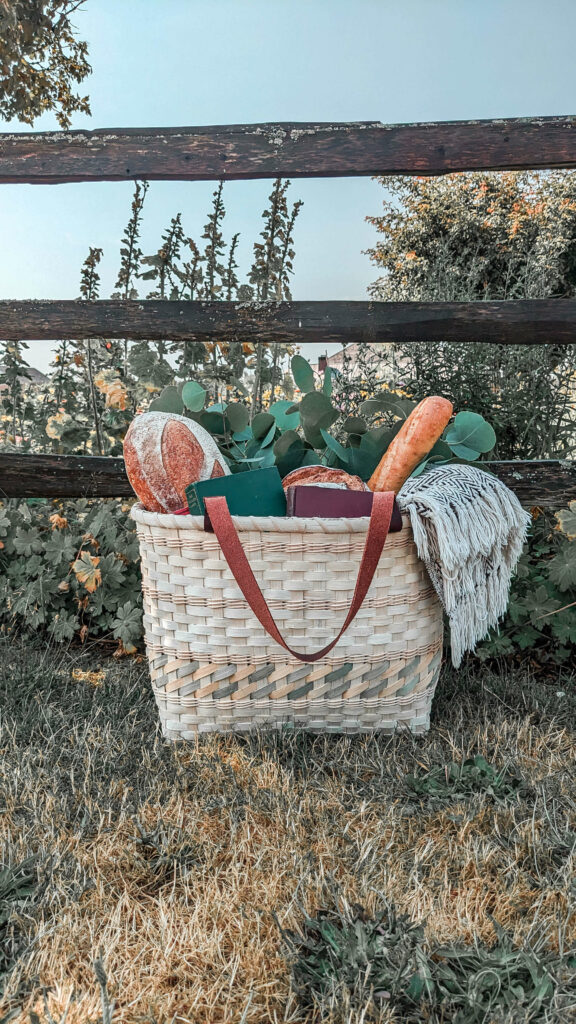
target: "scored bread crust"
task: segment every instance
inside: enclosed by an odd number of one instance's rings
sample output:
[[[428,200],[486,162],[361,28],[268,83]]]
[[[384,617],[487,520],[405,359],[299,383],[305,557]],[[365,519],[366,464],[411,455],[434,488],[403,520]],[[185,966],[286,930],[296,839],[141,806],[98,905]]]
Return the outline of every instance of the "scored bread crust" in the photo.
[[[354,491],[364,491],[368,490],[367,484],[357,476],[349,474],[344,470],[321,466],[305,466],[292,471],[283,478],[282,483],[285,490],[290,486],[303,485],[331,485]]]
[[[182,416],[161,412],[152,412],[139,415],[132,421],[124,440],[124,456],[127,475],[131,485],[145,508],[149,511],[164,513],[173,512],[186,504],[185,488],[191,483],[218,476],[228,475],[230,471],[222,457],[214,440],[206,430],[194,421]]]

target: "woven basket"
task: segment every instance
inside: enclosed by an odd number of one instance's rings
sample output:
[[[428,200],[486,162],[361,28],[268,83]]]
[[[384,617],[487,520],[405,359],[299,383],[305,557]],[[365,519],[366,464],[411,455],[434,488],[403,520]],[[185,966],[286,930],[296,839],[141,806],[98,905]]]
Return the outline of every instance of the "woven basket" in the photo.
[[[441,661],[443,625],[441,606],[415,548],[408,516],[403,516],[402,531],[389,534],[368,594],[359,612],[331,653],[314,664],[305,664],[287,654],[265,631],[247,604],[213,534],[204,532],[204,517],[150,513],[137,503],[132,509],[141,549],[145,636],[153,687],[164,734],[168,739],[192,739],[201,732],[245,730],[258,726],[296,726],[319,732],[392,732],[401,725],[416,733],[426,732]],[[369,520],[231,517],[277,625],[292,648],[302,651],[317,650],[337,632],[351,603]]]

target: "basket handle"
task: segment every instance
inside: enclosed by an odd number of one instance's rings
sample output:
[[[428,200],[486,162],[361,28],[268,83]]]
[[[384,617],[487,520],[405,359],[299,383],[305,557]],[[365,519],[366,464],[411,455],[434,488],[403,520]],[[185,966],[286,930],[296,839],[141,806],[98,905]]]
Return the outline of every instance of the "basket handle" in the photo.
[[[360,609],[371,584],[389,530],[394,502],[394,492],[374,492],[370,521],[351,605],[341,630],[331,642],[315,654],[307,654],[295,651],[288,645],[280,633],[251,569],[230,514],[225,496],[205,497],[205,507],[227,563],[250,608],[269,635],[295,658],[303,662],[316,662],[328,654],[340,639]]]

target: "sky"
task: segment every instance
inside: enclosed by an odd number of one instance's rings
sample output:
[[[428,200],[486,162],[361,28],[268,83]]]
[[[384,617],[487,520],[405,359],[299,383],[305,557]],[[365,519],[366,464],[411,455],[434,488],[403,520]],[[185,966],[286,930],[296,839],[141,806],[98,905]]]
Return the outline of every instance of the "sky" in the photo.
[[[265,0],[89,0],[73,17],[80,37],[88,41],[93,73],[79,88],[90,95],[92,116],[74,115],[72,128],[158,127],[287,121],[381,121],[385,123],[574,114],[576,8],[573,0]],[[0,299],[77,298],[81,265],[91,245],[103,248],[101,298],[106,298],[114,288],[121,234],[129,215],[133,186],[132,182],[53,185],[3,185],[0,191]],[[367,287],[379,274],[364,251],[374,245],[378,236],[365,217],[379,213],[386,192],[371,178],[294,179],[288,195],[304,202],[295,230],[294,299],[367,299]],[[151,182],[145,208],[141,245],[145,255],[155,252],[171,217],[180,211],[185,232],[199,241],[215,184],[210,182]],[[241,280],[250,266],[252,246],[261,230],[261,216],[272,181],[226,182],[224,234],[227,240],[240,231],[239,259]],[[54,114],[46,114],[31,128],[14,121],[0,124],[1,131],[40,131],[58,128]],[[30,342],[29,362],[45,371],[51,356],[50,342]],[[308,345],[305,352],[314,358],[328,346]]]

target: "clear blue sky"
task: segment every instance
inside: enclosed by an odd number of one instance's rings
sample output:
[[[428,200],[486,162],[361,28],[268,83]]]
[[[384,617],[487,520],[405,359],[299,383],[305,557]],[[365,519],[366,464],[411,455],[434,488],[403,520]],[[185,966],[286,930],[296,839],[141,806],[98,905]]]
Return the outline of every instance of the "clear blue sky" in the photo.
[[[93,74],[81,87],[91,96],[92,117],[76,116],[72,128],[192,125],[270,121],[380,120],[388,123],[574,113],[576,12],[573,0],[273,0],[91,0],[74,16],[82,37],[88,41]],[[103,247],[102,298],[112,291],[117,269],[119,240],[129,213],[131,182],[50,186],[1,186],[0,298],[76,298],[81,265],[90,245]],[[297,226],[293,298],[363,299],[376,271],[362,251],[375,242],[375,231],[364,218],[379,211],[384,190],[369,178],[294,180],[290,194],[305,201]],[[186,232],[198,239],[206,219],[213,183],[151,183],[141,243],[145,254],[158,249],[160,234],[174,214],[181,211]],[[225,185],[226,237],[240,231],[240,269],[246,271],[271,182],[230,182]],[[30,361],[44,369],[50,356],[45,342],[30,344]],[[57,126],[53,114],[38,119],[33,130],[52,130]],[[0,130],[30,130],[14,121]]]

